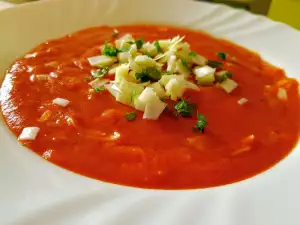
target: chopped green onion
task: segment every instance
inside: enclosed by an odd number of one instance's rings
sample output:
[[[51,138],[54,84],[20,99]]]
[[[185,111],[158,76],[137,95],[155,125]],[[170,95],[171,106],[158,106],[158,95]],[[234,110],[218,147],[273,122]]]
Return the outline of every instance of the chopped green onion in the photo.
[[[189,56],[193,57],[197,55],[197,53],[192,51],[193,52],[189,52],[188,55]]]
[[[194,111],[195,107],[196,109],[196,104],[189,104],[187,99],[186,101],[184,100],[182,100],[178,102],[174,107],[176,111],[177,115],[181,115],[183,117],[191,117],[193,115]]]
[[[119,51],[119,50],[109,45],[108,42],[105,42],[105,46],[102,52],[103,54],[104,55],[113,57],[111,56],[117,56],[117,55]]]
[[[197,111],[197,122],[194,128],[195,133],[197,131],[199,131],[203,133],[204,131],[205,126],[207,125],[207,121],[206,117],[202,115]]]
[[[108,73],[109,69],[110,68],[106,67],[101,69],[96,70],[96,72],[91,75],[95,78],[102,78],[103,77]]]
[[[106,90],[105,87],[101,87],[93,89],[96,91],[94,92],[100,92]]]
[[[215,68],[223,66],[223,63],[218,61],[212,60],[208,60],[208,61],[207,65],[213,68]]]
[[[227,56],[227,54],[223,52],[218,52],[216,55],[222,60],[226,60]]]
[[[127,113],[126,112],[125,117],[128,121],[132,121],[136,119],[137,115],[137,113],[135,112],[129,112],[131,113]]]
[[[163,53],[163,51],[158,41],[155,41],[154,45],[156,48],[158,53]]]
[[[113,32],[112,37],[114,37],[118,36],[119,32],[117,29],[114,29]]]
[[[137,47],[137,49],[141,49],[144,43],[144,38],[140,38],[142,39],[135,40],[135,43]]]

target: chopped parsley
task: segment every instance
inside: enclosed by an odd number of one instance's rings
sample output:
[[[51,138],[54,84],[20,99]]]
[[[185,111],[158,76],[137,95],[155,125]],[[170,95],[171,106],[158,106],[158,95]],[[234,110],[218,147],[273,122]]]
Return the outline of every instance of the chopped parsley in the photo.
[[[207,65],[213,68],[215,68],[223,66],[223,63],[218,61],[212,60],[208,60],[208,61]]]
[[[113,57],[111,56],[117,56],[117,55],[119,51],[117,48],[115,48],[108,44],[108,42],[105,42],[105,46],[102,52],[103,54],[104,55]]]
[[[137,49],[141,49],[144,43],[144,38],[140,38],[142,39],[135,40],[135,43],[137,47]]]
[[[207,124],[207,122],[206,117],[202,115],[197,111],[197,122],[194,128],[193,128],[195,132],[198,131],[199,131],[203,133],[204,131],[204,129]]]
[[[175,105],[174,106],[174,107],[176,111],[177,116],[180,115],[183,117],[191,117],[194,113],[195,107],[196,109],[196,104],[191,104],[187,101],[189,100],[181,100]]]
[[[136,119],[137,115],[137,113],[135,112],[129,112],[131,113],[127,113],[126,112],[125,117],[128,121],[132,121]]]
[[[100,92],[106,90],[105,87],[101,87],[93,89],[96,91],[94,92]]]
[[[154,44],[154,45],[156,48],[158,53],[163,53],[163,51],[158,41],[156,40]]]
[[[193,52],[189,52],[188,55],[189,56],[193,57],[197,55],[197,53],[192,51]]]
[[[95,78],[102,78],[103,77],[108,73],[109,69],[108,67],[104,67],[104,68],[96,70],[96,71],[92,73],[92,76]]]
[[[217,77],[216,75],[216,80],[221,83],[222,82],[226,80],[230,77],[232,77],[232,72],[228,71],[221,71],[223,72],[219,72],[218,75]]]
[[[117,29],[114,29],[113,32],[112,37],[114,37],[118,36],[119,32]]]
[[[216,56],[217,55],[221,60],[226,60],[227,56],[228,55],[224,52],[217,52]]]
[[[149,67],[145,69],[140,73],[136,73],[136,79],[140,79],[142,82],[153,81],[157,81],[161,78],[162,74],[157,68],[153,67]]]

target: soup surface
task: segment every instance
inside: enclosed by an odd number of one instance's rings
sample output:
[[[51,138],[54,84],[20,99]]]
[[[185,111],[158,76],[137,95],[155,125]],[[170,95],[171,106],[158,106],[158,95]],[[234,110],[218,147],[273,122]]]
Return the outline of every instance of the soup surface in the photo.
[[[232,43],[212,37],[204,33],[174,27],[137,25],[139,26],[101,27],[88,29],[54,40],[43,43],[34,49],[24,57],[16,61],[8,70],[2,85],[1,102],[3,117],[15,136],[19,136],[25,127],[40,127],[36,140],[21,142],[27,147],[54,164],[83,175],[105,181],[119,184],[146,188],[167,189],[178,189],[201,188],[223,185],[243,180],[266,170],[285,157],[293,148],[299,139],[300,115],[298,84],[296,80],[286,78],[284,71],[266,63],[258,55]],[[130,32],[134,38],[143,38],[147,41],[172,38],[177,35],[184,36],[193,50],[211,60],[220,60],[216,53],[223,52],[231,56],[231,60],[223,60],[223,68],[232,72],[232,79],[238,83],[238,87],[229,94],[216,86],[201,87],[200,91],[188,90],[184,93],[184,98],[197,105],[197,110],[206,117],[208,123],[203,133],[193,131],[197,117],[196,113],[189,118],[176,117],[166,109],[157,120],[142,120],[142,112],[137,112],[137,118],[133,121],[129,121],[123,116],[133,109],[116,101],[108,91],[89,92],[89,79],[92,68],[86,59],[101,54],[100,48],[105,42],[119,38],[112,35],[117,28],[119,37]],[[71,101],[66,108],[51,102],[56,98],[63,98]],[[278,92],[284,88],[286,98],[278,98]],[[37,79],[38,74],[50,75],[48,79]],[[237,104],[242,97],[248,100],[245,104]],[[175,103],[170,101],[167,106],[172,109]],[[114,79],[114,75],[105,75],[110,79]]]

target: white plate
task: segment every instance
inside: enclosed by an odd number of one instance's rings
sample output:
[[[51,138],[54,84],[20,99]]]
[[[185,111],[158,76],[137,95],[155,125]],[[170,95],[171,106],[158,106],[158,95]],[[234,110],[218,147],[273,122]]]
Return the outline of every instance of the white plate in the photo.
[[[185,191],[161,191],[140,189],[109,184],[83,177],[55,166],[19,145],[15,138],[8,130],[4,122],[0,121],[0,224],[31,225],[167,225],[299,225],[300,217],[299,211],[300,193],[300,151],[299,146],[284,160],[268,171],[258,176],[235,184],[214,188]],[[265,18],[252,15],[243,11],[237,11],[224,6],[180,0],[126,0],[48,0],[40,2],[8,9],[0,12],[0,74],[17,58],[41,42],[84,28],[97,25],[112,25],[134,23],[149,23],[178,25],[203,30],[217,36],[224,37],[258,52],[269,62],[285,69],[289,77],[299,77],[300,33],[287,26],[270,21]]]

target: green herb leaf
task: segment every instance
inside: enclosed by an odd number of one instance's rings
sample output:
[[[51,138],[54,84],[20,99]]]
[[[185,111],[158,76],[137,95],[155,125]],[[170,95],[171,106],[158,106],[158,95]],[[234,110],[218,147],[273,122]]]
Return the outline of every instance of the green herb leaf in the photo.
[[[102,78],[103,77],[108,73],[109,69],[110,68],[106,67],[104,68],[96,70],[93,74],[92,72],[92,76],[95,78]]]
[[[181,100],[175,105],[174,106],[174,107],[176,111],[177,115],[181,115],[183,117],[191,117],[193,115],[194,111],[195,107],[196,109],[196,104],[190,104],[189,105],[188,100]]]
[[[85,77],[84,79],[85,81],[89,81],[93,80],[93,77]]]
[[[119,32],[117,29],[114,29],[113,32],[112,37],[114,37],[118,36]]]
[[[208,60],[208,61],[207,65],[213,68],[215,68],[223,66],[223,63],[218,61],[212,60]]]
[[[117,55],[119,51],[119,50],[109,45],[108,42],[105,42],[105,46],[102,52],[103,54],[104,55],[113,57],[111,56],[117,56]]]
[[[163,51],[158,41],[155,41],[154,45],[156,48],[158,53],[163,53]]]
[[[140,38],[142,39],[135,40],[135,43],[137,47],[137,49],[141,49],[144,43],[144,38]]]
[[[162,74],[156,67],[149,67],[145,69],[144,68],[143,72],[139,73],[136,73],[136,79],[141,79],[142,82],[153,81],[157,81],[161,78]]]
[[[218,52],[216,55],[222,60],[226,60],[227,56],[227,54],[223,52]]]
[[[205,126],[208,124],[207,121],[206,117],[202,115],[197,111],[197,119],[198,119],[196,124],[194,128],[195,133],[197,131],[199,131],[203,133],[204,131]]]
[[[189,56],[193,57],[197,55],[197,53],[192,51],[193,52],[189,52],[188,55]]]
[[[136,119],[137,115],[137,113],[135,112],[129,112],[131,113],[127,113],[126,112],[125,117],[128,121],[132,121]]]

